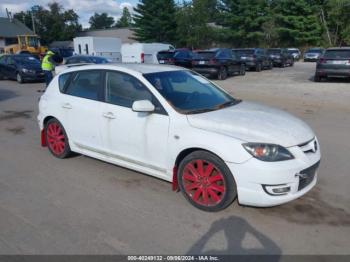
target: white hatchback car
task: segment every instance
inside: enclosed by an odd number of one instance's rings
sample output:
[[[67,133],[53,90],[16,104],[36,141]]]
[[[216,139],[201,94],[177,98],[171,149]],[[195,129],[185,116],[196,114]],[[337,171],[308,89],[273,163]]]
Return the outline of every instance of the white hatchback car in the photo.
[[[316,183],[316,173],[320,160],[320,149],[314,133],[305,123],[286,112],[258,104],[238,100],[205,78],[189,70],[171,66],[130,64],[120,65],[108,64],[82,66],[68,69],[55,77],[40,99],[38,120],[41,132],[41,144],[47,146],[53,155],[59,158],[64,158],[75,152],[90,156],[172,182],[174,190],[180,189],[191,204],[205,211],[217,211],[225,208],[237,197],[240,204],[255,206],[269,206],[278,205],[300,197],[311,189]]]

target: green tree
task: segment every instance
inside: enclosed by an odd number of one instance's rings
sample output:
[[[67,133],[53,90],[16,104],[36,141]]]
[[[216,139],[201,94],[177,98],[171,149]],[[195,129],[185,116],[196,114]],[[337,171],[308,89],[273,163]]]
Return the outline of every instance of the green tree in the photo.
[[[177,45],[194,48],[207,48],[213,45],[216,39],[217,33],[215,29],[215,20],[218,14],[216,7],[216,1],[210,0],[193,0],[192,3],[185,2],[178,8],[176,17],[177,25]]]
[[[264,45],[266,41],[266,28],[264,31],[263,25],[267,26],[267,22],[273,23],[269,19],[269,8],[268,1],[264,0],[222,0],[221,11],[222,16],[221,23],[225,28],[225,40],[236,46],[244,46],[251,47]]]
[[[133,24],[135,35],[135,39],[139,41],[146,42],[166,42],[173,43],[176,38],[176,21],[175,17],[176,11],[174,0],[141,0],[138,4],[134,9],[135,14],[133,16],[134,24]]]
[[[125,7],[124,6],[122,15],[121,17],[117,22],[115,26],[119,28],[126,28],[131,26],[132,24],[132,17],[127,7]]]
[[[113,17],[109,16],[108,15],[107,13],[103,13],[99,14],[100,13],[94,13],[94,15],[90,17],[89,21],[90,27],[90,29],[102,29],[111,28],[114,23],[115,22]]]
[[[288,46],[302,46],[319,45],[322,41],[322,30],[319,18],[315,11],[314,5],[312,1],[302,0],[276,0],[271,2],[275,18],[276,28],[279,38],[280,45],[287,47]]]
[[[68,10],[64,10],[62,6],[56,2],[48,4],[48,9],[46,9],[42,6],[38,5],[32,7],[31,9],[27,11],[14,14],[14,17],[22,22],[27,26],[33,30],[32,23],[31,14],[33,14],[36,33],[41,37],[41,42],[46,45],[54,41],[59,40],[59,41],[70,40],[76,36],[77,32],[81,31],[82,27],[78,21],[79,17],[72,9]]]

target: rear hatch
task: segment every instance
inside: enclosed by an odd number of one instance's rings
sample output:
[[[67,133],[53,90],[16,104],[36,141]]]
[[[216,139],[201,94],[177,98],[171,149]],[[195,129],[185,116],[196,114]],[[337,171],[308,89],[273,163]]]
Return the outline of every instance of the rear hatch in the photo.
[[[245,61],[246,60],[254,60],[256,58],[254,49],[238,49],[237,52],[241,60]]]
[[[196,52],[193,58],[192,64],[195,66],[207,66],[214,65],[216,64],[215,55],[216,57],[216,52],[214,51],[198,51],[200,52]]]
[[[338,70],[346,69],[350,69],[350,48],[348,49],[333,49],[327,50],[319,61],[319,67],[321,67],[325,69],[340,69]]]
[[[159,64],[174,64],[174,52],[172,51],[160,51],[159,53],[158,51],[157,57]]]

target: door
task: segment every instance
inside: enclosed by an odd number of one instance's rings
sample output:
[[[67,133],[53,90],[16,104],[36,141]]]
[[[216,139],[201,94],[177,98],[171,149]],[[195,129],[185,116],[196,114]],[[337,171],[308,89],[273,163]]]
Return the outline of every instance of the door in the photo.
[[[139,80],[132,76],[118,71],[106,71],[105,102],[103,106],[102,113],[104,117],[102,126],[103,134],[103,139],[110,155],[117,160],[123,160],[156,171],[161,174],[165,175],[167,154],[168,140],[169,117],[161,105],[149,90]],[[155,111],[151,113],[135,112],[132,109],[133,102],[139,100],[150,100],[155,106]]]
[[[64,91],[65,95],[62,95],[60,103],[63,117],[65,121],[65,128],[71,143],[72,143],[79,148],[85,150],[100,152],[106,148],[103,148],[101,133],[102,109],[102,104],[101,99],[103,90],[104,70],[85,70],[76,72],[71,78],[70,82]]]

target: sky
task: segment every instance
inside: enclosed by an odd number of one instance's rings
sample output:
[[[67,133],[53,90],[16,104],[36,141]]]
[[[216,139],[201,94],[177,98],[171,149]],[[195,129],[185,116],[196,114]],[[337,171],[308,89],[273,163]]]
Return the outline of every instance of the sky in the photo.
[[[100,13],[105,12],[112,16],[117,20],[120,18],[122,11],[123,7],[128,7],[131,12],[133,6],[136,6],[138,0],[54,0],[59,3],[66,9],[73,9],[80,17],[79,21],[83,26],[85,28],[89,27],[89,19],[95,12]],[[36,5],[41,5],[47,7],[48,2],[49,3],[54,1],[50,0],[0,0],[0,17],[6,17],[6,7],[10,12],[14,13],[28,10],[31,6]]]

